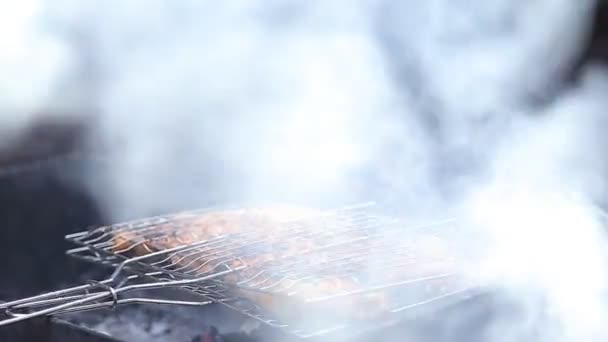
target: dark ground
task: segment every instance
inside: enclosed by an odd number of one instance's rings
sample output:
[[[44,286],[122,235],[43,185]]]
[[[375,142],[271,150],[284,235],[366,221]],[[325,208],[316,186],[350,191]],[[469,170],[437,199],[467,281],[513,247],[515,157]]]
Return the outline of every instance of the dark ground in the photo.
[[[0,177],[0,244],[2,252],[2,261],[0,265],[0,295],[4,300],[21,296],[25,296],[77,281],[91,267],[65,257],[64,251],[73,246],[62,239],[65,234],[82,230],[91,224],[99,224],[102,220],[94,202],[83,189],[64,181],[78,170],[78,162],[71,161],[57,166],[50,165],[25,172]]]

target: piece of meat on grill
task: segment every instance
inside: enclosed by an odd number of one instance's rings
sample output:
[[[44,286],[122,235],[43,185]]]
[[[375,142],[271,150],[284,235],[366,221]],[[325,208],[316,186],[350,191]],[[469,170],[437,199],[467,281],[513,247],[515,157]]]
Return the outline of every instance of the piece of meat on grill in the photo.
[[[216,279],[233,288],[236,295],[250,299],[259,306],[281,317],[298,315],[302,313],[324,313],[318,317],[335,316],[356,319],[375,318],[388,311],[390,302],[383,291],[362,291],[361,279],[353,276],[367,267],[365,258],[347,258],[350,254],[354,255],[367,247],[365,234],[352,223],[345,223],[340,219],[313,209],[285,206],[272,206],[260,208],[220,211],[194,215],[185,214],[177,216],[173,222],[144,230],[117,233],[114,239],[114,251],[121,254],[132,253],[138,255],[184,246],[192,246],[171,254],[171,270],[195,276],[203,276],[224,270],[228,267],[241,270]],[[395,280],[414,269],[414,273],[424,273],[424,268],[412,266],[396,269]],[[444,254],[440,243],[435,242],[434,254]]]

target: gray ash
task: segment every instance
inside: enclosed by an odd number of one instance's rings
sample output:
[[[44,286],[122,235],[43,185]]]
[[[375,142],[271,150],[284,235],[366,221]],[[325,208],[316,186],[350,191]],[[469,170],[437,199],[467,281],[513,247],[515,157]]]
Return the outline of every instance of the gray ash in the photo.
[[[211,333],[216,330],[221,338],[213,342],[228,341],[238,341],[242,342],[255,341],[255,338],[242,331],[241,327],[244,321],[239,316],[225,310],[218,305],[199,308],[172,306],[138,305],[131,305],[109,310],[76,313],[62,316],[63,318],[75,323],[124,341],[143,342],[188,342]]]

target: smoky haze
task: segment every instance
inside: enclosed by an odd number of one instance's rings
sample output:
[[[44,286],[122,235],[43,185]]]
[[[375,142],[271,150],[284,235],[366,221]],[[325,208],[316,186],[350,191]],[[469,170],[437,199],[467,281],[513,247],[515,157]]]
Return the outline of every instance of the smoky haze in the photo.
[[[540,330],[547,331],[546,340],[581,341],[601,334],[602,307],[599,303],[605,284],[603,236],[591,203],[604,200],[606,158],[602,150],[604,141],[607,76],[601,66],[588,67],[579,83],[565,89],[560,85],[584,44],[596,1],[544,0],[408,1],[88,1],[57,0],[50,3],[24,2],[19,16],[8,23],[2,34],[9,47],[0,54],[1,81],[0,118],[5,137],[14,135],[40,112],[60,113],[68,117],[89,112],[96,128],[91,144],[105,146],[110,162],[107,167],[90,167],[87,184],[113,220],[200,206],[215,196],[233,201],[288,200],[324,205],[371,199],[391,200],[409,214],[441,216],[454,208],[469,215],[476,228],[494,242],[481,268],[483,276],[506,285],[523,304],[533,303],[528,287],[541,288],[556,319]],[[525,304],[528,315],[492,326],[488,341],[518,341],[518,329],[536,323],[529,320],[545,308]]]

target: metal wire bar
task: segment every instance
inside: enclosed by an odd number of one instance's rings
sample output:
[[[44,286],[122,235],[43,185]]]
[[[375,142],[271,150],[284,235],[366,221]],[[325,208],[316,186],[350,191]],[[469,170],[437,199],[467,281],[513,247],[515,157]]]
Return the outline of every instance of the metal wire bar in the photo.
[[[246,316],[256,320],[266,325],[274,328],[281,329],[295,336],[305,339],[332,333],[338,333],[347,329],[351,334],[355,335],[359,332],[376,329],[393,324],[399,321],[399,314],[421,307],[435,303],[441,303],[446,305],[450,299],[454,302],[460,301],[473,296],[475,288],[471,286],[461,286],[459,289],[452,291],[431,295],[424,298],[416,300],[405,305],[395,302],[393,308],[389,310],[393,315],[381,321],[365,322],[350,322],[346,321],[340,322],[328,321],[326,327],[321,328],[317,327],[313,329],[309,327],[293,325],[292,323],[287,323],[276,318],[250,302],[231,299],[222,300],[227,294],[220,292],[216,292],[215,301]],[[209,295],[218,289],[223,292],[224,288],[220,285],[204,284],[193,286],[188,286],[188,291]]]
[[[77,233],[66,236],[67,239],[81,245],[107,249],[111,245],[110,242],[118,233],[135,232],[132,238],[138,238],[144,240],[153,240],[158,237],[163,237],[168,236],[178,231],[191,223],[197,219],[203,214],[213,211],[213,208],[200,209],[202,210],[189,211],[177,214],[165,215],[108,226],[100,227],[90,231]],[[318,224],[324,217],[329,218],[338,218],[341,214],[346,213],[348,217],[353,218],[358,211],[362,211],[367,208],[373,205],[373,203],[365,203],[357,206],[352,206],[315,215],[309,220]],[[296,228],[310,226],[306,220],[294,220],[294,222],[285,222],[284,226]],[[247,234],[234,234],[241,235],[247,236]]]
[[[200,240],[190,226],[213,208],[185,212],[118,224],[69,235],[65,238],[81,246],[67,251],[70,255],[85,260],[114,267],[112,275],[106,280],[6,303],[0,306],[11,318],[0,322],[0,326],[37,316],[95,309],[130,303],[176,304],[197,306],[219,303],[271,326],[288,330],[302,337],[338,330],[349,325],[345,322],[313,331],[280,321],[249,302],[234,297],[234,288],[241,288],[276,295],[295,296],[298,284],[323,279],[350,279],[357,286],[300,298],[303,302],[312,303],[402,288],[408,286],[458,278],[460,274],[436,268],[433,273],[404,277],[410,267],[424,261],[427,265],[448,263],[452,260],[422,256],[415,246],[418,236],[441,235],[453,229],[454,219],[411,226],[400,221],[375,215],[371,209],[373,204],[366,204],[322,212],[305,219],[294,220],[282,223],[280,229],[264,231],[245,225],[240,232],[219,234]],[[122,296],[127,291],[157,289],[167,287],[182,289],[202,297],[198,300],[180,301],[141,297],[131,298]],[[461,292],[441,290],[427,293],[412,302],[396,301],[389,312],[396,313],[444,298],[457,295]],[[162,245],[167,238],[173,239],[178,245]],[[128,239],[121,242],[116,237],[128,232]],[[229,273],[238,281],[224,281]]]
[[[110,298],[113,306],[123,303],[132,303],[133,299],[124,301],[117,296],[128,291],[157,289],[173,287],[179,287],[209,280],[239,270],[233,269],[224,271],[209,275],[191,279],[161,280],[127,285],[128,281],[137,279],[138,275],[127,277],[125,281],[118,281],[119,275],[126,267],[128,260],[118,266],[115,271],[109,278],[99,282],[95,282],[49,293],[5,303],[0,306],[10,318],[0,320],[0,326],[6,325],[41,316],[61,313],[67,310],[74,311],[81,308],[86,310],[102,306],[98,301]],[[46,308],[22,314],[15,314],[14,309],[30,309],[51,304],[56,304]],[[206,305],[201,302],[191,302],[191,305]],[[156,272],[146,274],[151,277],[158,276]],[[151,302],[155,299],[144,299],[145,302]],[[159,303],[166,303],[162,299]],[[95,289],[99,291],[90,292]]]
[[[349,231],[360,230],[366,226],[362,224],[358,224],[353,220],[353,228],[349,226],[340,230],[330,230],[326,233],[311,232],[308,223],[299,222],[290,225],[289,229],[285,229],[285,233],[272,235],[260,240],[252,240],[252,237],[259,237],[259,232],[225,235],[213,238],[209,240],[187,246],[180,246],[175,249],[167,249],[158,253],[149,254],[167,254],[162,260],[154,262],[154,266],[160,266],[165,262],[164,268],[168,271],[171,267],[179,265],[173,272],[182,272],[181,276],[195,276],[205,265],[196,264],[203,259],[208,263],[216,261],[217,265],[212,268],[217,268],[218,264],[252,255],[259,254],[256,248],[266,244],[266,248],[277,246],[277,242],[297,238],[316,238],[339,237],[339,234]],[[99,254],[112,255],[110,251],[111,244],[106,241],[100,243],[98,237],[85,241],[97,243],[68,251],[69,254],[76,254],[86,251],[93,251]],[[119,255],[141,244],[143,240],[122,250],[115,251],[113,255]],[[341,212],[333,212],[326,216],[334,218]],[[141,258],[129,259],[131,263]],[[165,238],[162,234],[154,239]],[[192,264],[197,265],[192,269],[188,269]],[[369,217],[361,216],[365,220],[369,220]],[[175,260],[175,256],[179,256],[179,260]],[[146,226],[142,229],[152,229]],[[104,234],[111,235],[105,231]],[[318,223],[321,221],[313,221]]]
[[[164,257],[147,265],[180,277],[194,277],[199,273],[215,272],[221,268],[230,268],[230,263],[245,266],[247,257],[258,255],[265,250],[280,250],[280,244],[287,240],[306,239],[318,241],[317,246],[256,266],[263,269],[247,279],[243,278],[237,285],[276,292],[277,285],[287,280],[291,280],[287,289],[292,288],[298,282],[312,279],[314,275],[330,276],[333,270],[334,276],[355,276],[358,269],[371,268],[374,264],[368,260],[380,257],[386,261],[384,266],[397,265],[392,258],[406,259],[398,264],[404,266],[412,263],[409,251],[401,245],[391,245],[381,239],[390,234],[401,231],[403,227],[399,225],[393,220],[380,220],[375,216],[368,214],[369,205],[362,205],[327,213],[308,221],[302,220],[291,223],[278,234],[272,234],[268,237],[258,240],[250,239],[259,235],[255,232],[219,236],[206,241],[177,247],[128,259],[127,263],[142,261],[153,255],[164,255]],[[338,248],[344,246],[356,246],[357,242],[375,239],[377,240],[354,249],[359,252],[344,256],[345,251]],[[444,225],[453,222],[449,220],[410,228],[414,230]],[[323,251],[325,258],[311,259],[305,256]],[[102,253],[108,251],[104,244],[101,251],[98,243],[89,247]],[[328,222],[332,225],[331,229],[320,230],[316,227]],[[344,235],[350,232],[363,233],[346,240]],[[130,225],[148,231],[153,228],[147,225]],[[381,250],[382,254],[374,256],[373,250]],[[334,237],[336,241],[322,245],[322,241],[330,241]],[[99,242],[98,237],[86,242]],[[162,233],[155,238],[163,238]],[[403,251],[394,251],[401,247]],[[352,247],[345,252],[353,251]],[[310,229],[311,223],[315,229]],[[328,219],[323,221],[319,217]],[[392,228],[387,223],[393,224]]]
[[[76,306],[54,312],[55,315],[70,313],[75,312],[90,311],[105,308],[112,308],[118,305],[129,304],[157,304],[170,305],[193,306],[203,306],[211,304],[215,302],[210,300],[206,301],[191,301],[169,300],[155,298],[133,297],[120,299],[116,301],[107,301],[91,304]],[[14,310],[21,308],[18,306],[5,309],[10,317],[16,317],[27,316],[29,313],[18,313]],[[25,308],[30,309],[35,305],[30,305]]]

